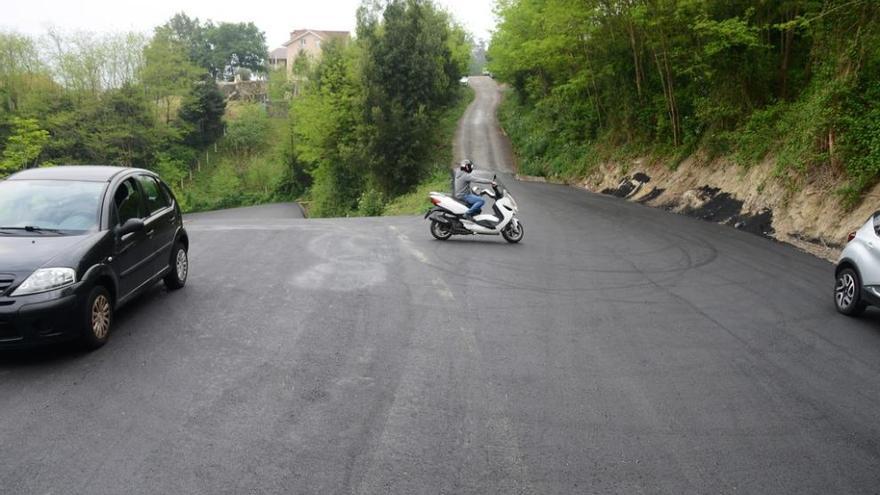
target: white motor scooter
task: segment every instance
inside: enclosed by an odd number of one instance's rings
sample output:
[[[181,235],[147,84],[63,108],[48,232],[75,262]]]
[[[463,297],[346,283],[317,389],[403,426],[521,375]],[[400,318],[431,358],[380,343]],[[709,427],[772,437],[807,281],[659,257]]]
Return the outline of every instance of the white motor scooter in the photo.
[[[492,207],[494,215],[486,214],[479,214],[471,220],[465,219],[464,215],[469,209],[468,205],[446,194],[437,192],[430,192],[430,199],[434,206],[426,213],[425,218],[431,220],[430,231],[437,240],[447,240],[453,235],[501,235],[507,241],[511,243],[518,243],[523,237],[524,233],[523,224],[517,219],[518,205],[510,193],[496,183],[491,190],[474,188],[474,193],[483,196],[487,196],[494,199]]]

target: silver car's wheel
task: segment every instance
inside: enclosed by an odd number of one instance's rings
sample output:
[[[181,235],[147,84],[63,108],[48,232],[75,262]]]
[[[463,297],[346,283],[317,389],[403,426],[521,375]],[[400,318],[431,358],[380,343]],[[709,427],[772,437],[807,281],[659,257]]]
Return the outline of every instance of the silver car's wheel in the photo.
[[[858,276],[852,268],[847,268],[842,270],[837,274],[834,295],[836,307],[838,311],[844,314],[852,316],[858,315],[864,311],[867,306],[861,300],[861,291],[860,282]]]
[[[101,340],[106,339],[109,332],[110,326],[111,305],[109,300],[105,294],[99,294],[93,302],[91,312],[91,329],[93,334],[96,339]]]
[[[110,294],[104,286],[96,286],[91,291],[86,301],[85,312],[81,337],[82,344],[88,349],[95,349],[105,344],[109,338],[113,324],[114,313],[113,300]]]
[[[176,257],[175,267],[176,269],[178,279],[185,281],[187,277],[188,271],[188,263],[187,254],[186,250],[182,249],[178,249]]]
[[[169,290],[176,290],[182,288],[186,283],[189,271],[189,267],[188,252],[186,248],[182,243],[177,242],[172,251],[170,263],[170,271],[164,279],[164,281]]]

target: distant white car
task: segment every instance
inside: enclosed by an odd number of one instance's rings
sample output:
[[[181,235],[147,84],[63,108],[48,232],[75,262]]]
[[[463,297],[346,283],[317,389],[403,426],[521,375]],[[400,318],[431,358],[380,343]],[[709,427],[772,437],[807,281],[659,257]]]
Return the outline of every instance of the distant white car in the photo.
[[[880,306],[880,211],[873,214],[862,226],[859,230],[849,235],[848,243],[842,252],[835,269],[835,286],[834,297],[837,310],[845,315],[856,316],[862,313],[868,305]]]
[[[467,76],[463,76],[459,81],[460,84],[464,86],[470,85],[469,84],[469,77]]]

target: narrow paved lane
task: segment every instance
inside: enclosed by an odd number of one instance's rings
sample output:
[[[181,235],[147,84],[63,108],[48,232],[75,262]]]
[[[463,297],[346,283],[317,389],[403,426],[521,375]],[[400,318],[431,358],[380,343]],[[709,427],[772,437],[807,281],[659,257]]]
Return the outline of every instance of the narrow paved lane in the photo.
[[[421,218],[310,220],[218,214],[191,219],[192,276],[185,290],[168,294],[159,286],[119,314],[118,331],[105,348],[91,355],[62,350],[0,356],[0,491],[7,493],[501,493],[875,493],[880,480],[880,312],[871,309],[862,320],[837,316],[830,298],[831,265],[780,244],[724,227],[561,186],[517,183],[506,180],[520,207],[527,234],[519,246],[489,237],[434,241]],[[459,146],[489,169],[503,170],[504,162],[486,155],[482,138]],[[493,122],[472,111],[463,128],[492,135]],[[478,106],[498,94],[488,79],[478,87]]]
[[[510,142],[502,132],[496,116],[497,109],[501,101],[501,94],[494,80],[486,76],[469,77],[469,84],[477,96],[468,108],[459,124],[454,141],[454,155],[456,163],[467,157],[477,165],[478,170],[487,171],[512,173],[515,168],[514,156]]]

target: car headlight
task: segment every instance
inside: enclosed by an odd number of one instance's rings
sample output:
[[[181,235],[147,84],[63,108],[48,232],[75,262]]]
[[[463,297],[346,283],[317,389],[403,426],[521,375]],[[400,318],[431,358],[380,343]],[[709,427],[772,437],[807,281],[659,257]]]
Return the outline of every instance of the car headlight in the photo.
[[[74,284],[76,280],[75,270],[68,268],[44,268],[37,270],[33,273],[13,292],[12,296],[20,296],[38,293],[63,288]]]

